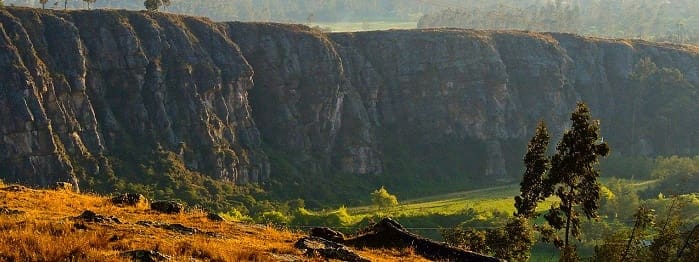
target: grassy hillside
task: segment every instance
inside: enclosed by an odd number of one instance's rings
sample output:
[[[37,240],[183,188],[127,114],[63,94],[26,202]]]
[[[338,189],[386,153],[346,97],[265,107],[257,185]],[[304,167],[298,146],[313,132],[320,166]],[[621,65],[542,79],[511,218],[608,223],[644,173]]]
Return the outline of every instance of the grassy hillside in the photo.
[[[277,229],[269,226],[245,224],[230,222],[214,222],[207,219],[207,213],[201,210],[189,210],[183,213],[172,215],[159,214],[148,209],[147,205],[132,207],[114,206],[106,196],[78,194],[62,190],[37,190],[15,186],[4,185],[0,182],[0,261],[129,261],[119,254],[133,250],[155,250],[170,257],[175,261],[189,261],[193,259],[209,261],[277,261],[281,260],[296,261],[300,260],[321,261],[321,258],[307,258],[298,250],[294,248],[294,244],[302,235],[301,233]],[[408,250],[365,250],[357,252],[373,261],[422,260]],[[74,218],[86,210],[90,210],[105,217],[116,217],[119,222],[115,222],[111,219],[105,222],[90,222]],[[195,228],[196,232],[192,233],[147,226],[139,220]]]

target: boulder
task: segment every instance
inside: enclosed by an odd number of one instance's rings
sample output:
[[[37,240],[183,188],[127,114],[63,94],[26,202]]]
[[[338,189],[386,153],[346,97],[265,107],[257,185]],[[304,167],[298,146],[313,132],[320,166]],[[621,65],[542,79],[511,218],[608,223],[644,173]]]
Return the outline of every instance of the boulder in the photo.
[[[315,237],[319,237],[328,240],[341,243],[345,240],[345,237],[343,233],[336,231],[326,227],[320,227],[316,228],[313,228],[310,235]]]
[[[101,215],[99,215],[94,212],[89,210],[85,210],[85,211],[75,218],[76,219],[82,220],[86,222],[105,223],[112,223],[121,224],[121,221],[117,218],[113,216],[109,216],[109,217]]]
[[[183,205],[177,202],[173,201],[156,201],[151,203],[150,208],[155,211],[162,213],[170,214],[174,214],[181,213],[183,210]]]
[[[351,261],[358,262],[369,262],[370,260],[362,257],[351,250],[344,245],[321,238],[317,237],[309,236],[300,239],[296,242],[295,247],[305,251],[306,256],[321,256],[326,259],[331,260]]]
[[[136,206],[142,203],[147,203],[148,201],[145,196],[141,194],[133,193],[125,193],[123,194],[119,194],[111,198],[111,202],[118,205],[121,205]]]
[[[132,261],[147,262],[165,261],[170,260],[170,257],[157,251],[151,250],[134,250],[121,253],[120,256],[128,258]]]
[[[214,213],[208,213],[207,215],[207,219],[211,221],[218,222],[222,222],[226,221],[225,218],[224,218],[218,214]]]
[[[218,238],[223,236],[214,232],[208,232],[197,228],[185,226],[185,225],[174,223],[176,224],[169,224],[161,222],[147,221],[139,221],[135,223],[135,224],[147,227],[151,227],[158,228],[175,232],[186,235],[201,234],[211,237],[215,237]]]
[[[27,190],[27,188],[23,186],[16,185],[12,185],[1,189],[4,191],[15,192],[22,192]]]
[[[16,210],[10,209],[6,207],[0,207],[0,215],[18,215],[26,213],[23,211]]]
[[[312,231],[317,233],[318,235],[325,234],[343,244],[349,246],[361,248],[375,248],[379,249],[390,248],[412,248],[418,254],[428,259],[442,261],[460,261],[497,262],[502,260],[492,257],[454,247],[419,236],[408,231],[401,225],[397,222],[389,218],[385,218],[378,223],[363,231],[364,233],[354,237],[345,239],[341,239],[333,233],[318,229]]]
[[[73,191],[73,186],[71,183],[65,182],[56,182],[53,187],[54,190],[60,190],[69,191]]]

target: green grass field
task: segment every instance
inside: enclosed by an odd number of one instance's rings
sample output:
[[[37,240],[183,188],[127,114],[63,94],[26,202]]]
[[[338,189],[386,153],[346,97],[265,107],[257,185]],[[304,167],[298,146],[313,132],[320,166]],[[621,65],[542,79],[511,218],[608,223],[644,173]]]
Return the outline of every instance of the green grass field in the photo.
[[[469,208],[472,208],[481,212],[496,212],[514,213],[514,197],[519,194],[519,185],[511,185],[494,187],[440,195],[408,200],[404,201],[398,206],[380,210],[384,214],[396,217],[422,216],[432,214],[450,215],[459,213]],[[349,213],[353,215],[371,215],[378,211],[375,206],[363,206],[359,207],[348,208]],[[543,204],[542,207],[548,207],[550,204]],[[553,202],[553,200],[547,202]]]
[[[438,214],[447,215],[456,214],[468,208],[472,208],[481,212],[494,212],[496,211],[511,214],[515,211],[514,204],[514,197],[519,195],[519,184],[512,184],[510,185],[500,186],[467,191],[451,193],[401,201],[399,206],[379,210],[374,206],[349,207],[348,210],[351,215],[358,216],[366,216],[374,214],[378,211],[386,215],[397,217],[422,216],[433,214]],[[546,210],[558,200],[555,198],[551,198],[540,204],[536,210],[540,211]],[[658,181],[639,181],[633,185],[639,190],[644,189]],[[604,185],[611,180],[604,178],[600,180]]]
[[[320,27],[322,30],[330,32],[347,32],[370,31],[384,30],[395,29],[415,29],[417,26],[417,22],[402,22],[380,21],[372,21],[368,22],[347,22],[325,23],[311,23],[306,25],[313,27]]]

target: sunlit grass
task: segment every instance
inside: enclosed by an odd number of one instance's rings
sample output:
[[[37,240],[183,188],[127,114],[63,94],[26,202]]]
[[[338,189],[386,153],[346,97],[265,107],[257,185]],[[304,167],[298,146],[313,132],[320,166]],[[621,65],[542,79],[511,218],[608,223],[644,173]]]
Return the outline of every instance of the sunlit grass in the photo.
[[[147,205],[133,207],[113,205],[107,196],[74,193],[67,191],[41,190],[26,189],[18,192],[0,190],[0,206],[25,212],[18,215],[0,215],[0,261],[130,261],[120,253],[132,250],[156,250],[170,257],[175,261],[277,261],[281,258],[289,258],[295,261],[322,261],[322,259],[305,257],[301,251],[294,248],[294,244],[302,235],[301,233],[277,227],[229,222],[211,222],[206,217],[208,213],[200,209],[192,209],[180,214],[160,214],[149,210]],[[411,253],[392,250],[362,250],[361,253],[373,261],[396,261],[401,260],[420,261],[418,257]],[[217,235],[195,234],[189,235],[154,227],[145,227],[135,223],[139,221],[149,221],[184,225]],[[90,210],[100,215],[117,217],[122,223],[91,223],[73,219],[85,210]],[[0,183],[0,189],[7,186]]]
[[[515,212],[514,203],[514,197],[519,195],[520,184],[512,184],[510,185],[500,186],[433,196],[423,198],[401,201],[400,205],[394,207],[379,209],[374,206],[368,206],[352,207],[348,208],[348,212],[358,220],[364,217],[375,215],[378,213],[388,216],[399,217],[426,216],[431,214],[452,215],[457,214],[471,208],[479,212],[490,213],[497,212],[511,214]],[[551,205],[560,201],[555,197],[551,197],[538,205],[537,211],[542,212],[549,209]],[[646,188],[658,181],[638,181],[633,185],[640,190]],[[612,179],[603,178],[599,181],[603,184],[608,183]]]
[[[307,25],[314,27],[320,27],[323,31],[338,32],[348,32],[371,31],[383,30],[396,29],[413,29],[417,28],[417,22],[403,22],[381,21],[372,21],[368,22],[347,22],[325,23],[311,23]]]

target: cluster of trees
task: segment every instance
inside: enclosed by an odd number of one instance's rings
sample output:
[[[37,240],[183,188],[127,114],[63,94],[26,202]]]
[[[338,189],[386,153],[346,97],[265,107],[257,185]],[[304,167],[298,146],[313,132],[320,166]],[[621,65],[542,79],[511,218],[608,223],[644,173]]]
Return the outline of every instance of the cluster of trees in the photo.
[[[301,23],[321,21],[326,22],[369,21],[383,21],[388,20],[415,21],[424,13],[438,11],[437,7],[418,1],[388,0],[203,0],[197,1],[175,0],[145,0],[117,0],[100,0],[95,3],[91,0],[96,8],[109,8],[142,9],[144,5],[151,8],[167,6],[166,2],[171,4],[167,11],[178,13],[210,17],[215,20],[224,21],[238,20],[243,21],[268,21]],[[44,5],[49,0],[7,0],[9,4],[39,7]],[[51,0],[59,2],[68,8],[84,8],[82,0]]]
[[[57,7],[62,4],[63,9],[68,9],[69,5],[72,8],[80,8],[79,4],[83,4],[87,5],[88,10],[92,8],[97,2],[97,0],[54,0],[53,3],[53,8]],[[157,10],[161,7],[170,5],[171,0],[145,0],[142,5],[148,10],[153,11]],[[41,5],[41,9],[46,9],[46,4],[48,4],[50,0],[38,0],[38,4],[36,0],[10,0],[9,3],[13,5],[36,6],[37,4]],[[103,0],[99,2],[102,3],[101,7],[119,7],[117,2],[109,0]],[[139,6],[128,5],[128,7],[136,9]],[[4,1],[0,0],[0,5],[1,7]]]
[[[654,197],[641,201],[636,184],[619,179],[613,179],[605,185],[599,184],[598,158],[609,154],[609,147],[600,140],[599,122],[591,119],[589,111],[581,102],[571,116],[572,126],[566,131],[558,144],[554,155],[548,156],[550,136],[543,121],[539,124],[524,157],[525,170],[519,196],[515,197],[515,214],[500,226],[484,230],[471,229],[472,223],[466,222],[454,229],[444,230],[442,234],[447,242],[475,251],[492,254],[498,257],[514,261],[527,261],[538,236],[545,242],[551,243],[561,251],[561,261],[580,261],[581,257],[574,243],[585,243],[592,261],[697,261],[699,257],[699,198],[696,194],[696,186],[699,182],[699,157],[660,157],[654,160],[634,159],[628,163],[642,162],[647,169],[645,178],[655,178],[656,182],[643,192]],[[543,216],[544,224],[535,225],[538,203],[554,196],[559,202],[551,207]],[[666,198],[663,192],[672,197]]]
[[[699,261],[699,224],[696,217],[699,200],[696,195],[675,196],[669,199],[661,198],[645,201],[631,212],[630,225],[622,224],[614,230],[609,230],[602,236],[601,243],[595,246],[592,261]]]
[[[424,16],[418,23],[419,28],[436,27],[456,27],[480,29],[506,29],[572,33],[597,36],[620,38],[637,38],[660,41],[670,41],[680,43],[699,43],[699,2],[692,0],[680,0],[666,1],[644,0],[629,1],[621,0],[577,0],[573,1],[553,0],[535,0],[515,1],[500,0],[475,2]]]
[[[539,123],[534,136],[529,143],[527,152],[524,159],[526,169],[521,185],[521,194],[515,198],[516,216],[506,223],[504,227],[481,232],[476,230],[458,231],[458,237],[445,237],[459,245],[469,241],[470,248],[477,247],[477,251],[492,253],[499,257],[514,261],[528,261],[535,240],[531,222],[539,214],[535,211],[539,203],[553,195],[561,201],[552,207],[544,217],[547,223],[537,228],[546,242],[551,242],[562,251],[562,261],[576,261],[578,257],[572,238],[580,237],[581,214],[589,219],[598,217],[600,190],[598,164],[598,158],[606,156],[609,152],[609,146],[600,140],[599,122],[592,119],[588,107],[583,103],[579,103],[571,116],[572,125],[564,134],[556,148],[556,153],[552,156],[548,155],[550,136],[543,121]]]
[[[696,115],[699,111],[699,106],[695,101],[699,98],[696,87],[686,80],[683,75],[678,69],[658,66],[649,58],[644,58],[637,62],[630,77],[632,89],[627,92],[629,101],[621,106],[631,111],[631,118],[620,120],[623,125],[629,127],[626,131],[618,132],[619,138],[614,138],[630,145],[630,155],[651,155],[658,152],[676,152],[684,154],[694,153],[697,140],[693,131],[695,124],[699,119]],[[652,144],[644,145],[638,141],[645,141]]]

